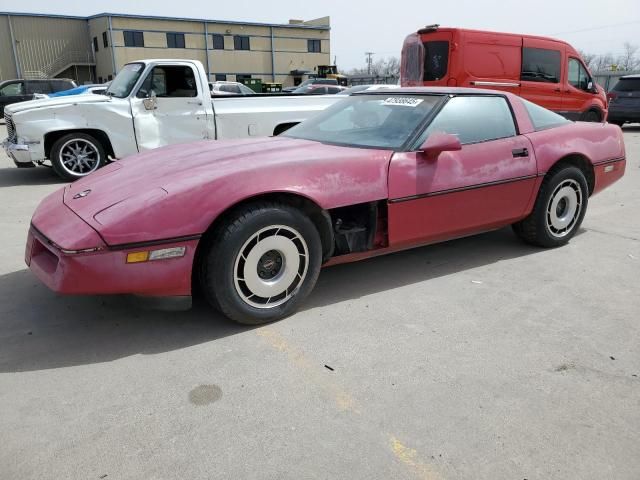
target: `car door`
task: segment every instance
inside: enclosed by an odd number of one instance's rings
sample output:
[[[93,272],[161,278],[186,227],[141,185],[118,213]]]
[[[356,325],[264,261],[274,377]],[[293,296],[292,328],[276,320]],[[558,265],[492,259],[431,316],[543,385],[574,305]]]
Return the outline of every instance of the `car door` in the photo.
[[[457,135],[462,145],[461,151],[444,152],[436,159],[428,158],[421,152],[394,153],[389,170],[389,202],[388,206],[390,247],[399,247],[439,241],[500,227],[516,221],[523,215],[532,195],[537,174],[536,163],[531,143],[526,137],[519,135],[508,101],[502,96],[475,96],[467,95],[454,97],[449,100],[426,130],[418,144],[422,144],[432,133],[442,132]]]
[[[23,80],[17,80],[6,84],[0,89],[0,106],[4,107],[5,106],[14,103],[29,100],[33,97],[26,94],[25,81]]]
[[[562,66],[564,51],[560,49],[557,42],[540,39],[533,39],[525,37],[523,40],[520,95],[524,98],[548,109],[558,112],[562,110],[563,84]]]
[[[26,92],[32,99],[35,94],[49,94],[53,92],[51,86],[50,81],[46,80],[26,80]]]
[[[564,87],[563,104],[563,112],[566,117],[572,120],[578,120],[583,112],[587,109],[594,95],[590,90],[590,86],[593,87],[593,83],[591,77],[586,68],[581,61],[573,57],[568,57],[567,64],[567,81]]]
[[[199,85],[198,78],[192,66],[186,65],[160,65],[154,67],[148,74],[136,93],[130,100],[134,122],[137,145],[139,151],[156,148],[161,146],[198,140],[208,138],[207,117],[204,103],[203,86]],[[148,108],[149,98],[155,96],[155,108]]]

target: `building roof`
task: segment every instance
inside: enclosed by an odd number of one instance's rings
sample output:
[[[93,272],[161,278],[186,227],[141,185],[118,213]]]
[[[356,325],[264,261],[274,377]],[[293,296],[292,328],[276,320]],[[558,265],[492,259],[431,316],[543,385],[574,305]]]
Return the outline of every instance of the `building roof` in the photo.
[[[294,23],[284,24],[236,21],[228,20],[203,19],[193,18],[158,16],[154,16],[127,14],[113,13],[106,12],[88,16],[77,16],[52,14],[17,12],[0,12],[0,15],[30,17],[40,17],[87,20],[104,17],[113,17],[138,19],[159,20],[182,21],[190,22],[237,25],[258,26],[284,28],[290,28],[316,30],[330,30],[330,25],[321,25],[306,23]]]

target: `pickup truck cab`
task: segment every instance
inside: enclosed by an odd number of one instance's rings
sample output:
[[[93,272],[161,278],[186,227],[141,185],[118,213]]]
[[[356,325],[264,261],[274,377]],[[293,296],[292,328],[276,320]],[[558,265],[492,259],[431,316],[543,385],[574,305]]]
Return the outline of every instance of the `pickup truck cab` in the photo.
[[[406,86],[452,86],[485,88],[508,91],[573,120],[604,122],[607,117],[607,100],[605,90],[596,84],[578,52],[568,43],[550,38],[536,36],[442,27],[432,24],[408,36],[403,44],[401,64],[401,85]]]
[[[32,167],[50,160],[56,173],[69,181],[85,176],[103,166],[109,159],[115,160],[143,151],[171,144],[182,143],[205,139],[234,138],[277,135],[338,100],[333,96],[306,97],[302,96],[289,97],[273,96],[211,98],[207,74],[200,62],[188,60],[143,60],[126,64],[114,79],[104,95],[84,95],[31,101],[7,107],[5,114],[8,138],[4,143],[6,151],[18,167]]]

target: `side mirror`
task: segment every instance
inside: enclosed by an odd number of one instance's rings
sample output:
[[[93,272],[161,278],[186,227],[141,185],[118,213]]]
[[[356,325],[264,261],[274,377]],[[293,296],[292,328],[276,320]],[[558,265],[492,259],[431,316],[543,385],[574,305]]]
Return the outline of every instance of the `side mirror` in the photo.
[[[420,148],[420,149],[428,158],[437,158],[442,152],[451,151],[457,151],[461,150],[462,146],[457,136],[447,133],[437,132],[430,135]]]
[[[156,94],[154,90],[151,90],[151,91],[143,101],[144,106],[146,110],[153,110],[157,109],[157,99]]]

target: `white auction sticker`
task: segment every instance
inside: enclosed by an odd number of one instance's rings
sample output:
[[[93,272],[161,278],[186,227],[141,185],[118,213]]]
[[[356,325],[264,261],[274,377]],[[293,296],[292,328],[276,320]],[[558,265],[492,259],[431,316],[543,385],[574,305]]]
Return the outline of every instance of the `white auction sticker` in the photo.
[[[414,98],[408,97],[389,97],[381,103],[384,105],[395,105],[412,107],[416,107],[423,102],[423,99]]]

